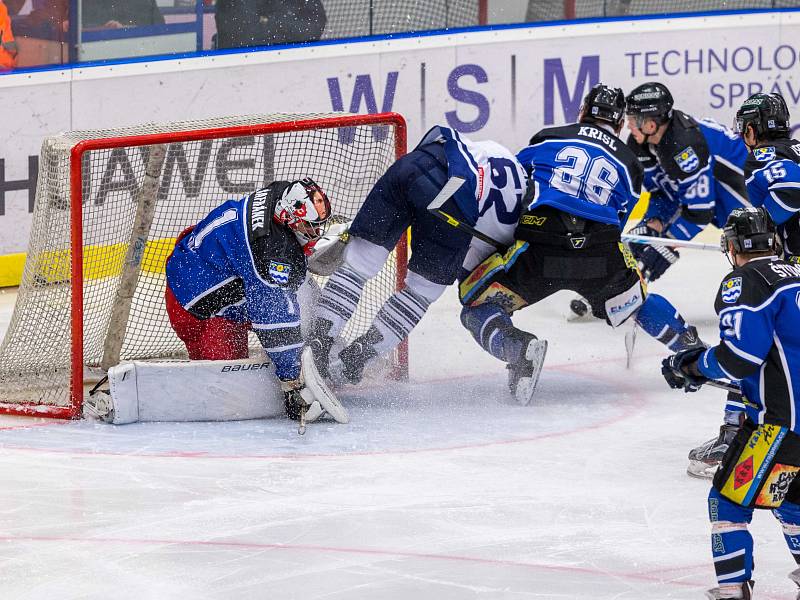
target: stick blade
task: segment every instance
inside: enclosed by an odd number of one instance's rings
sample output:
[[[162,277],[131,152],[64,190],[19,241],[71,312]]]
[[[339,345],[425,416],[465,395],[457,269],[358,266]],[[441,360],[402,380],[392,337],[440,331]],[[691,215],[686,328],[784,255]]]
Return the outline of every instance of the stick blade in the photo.
[[[450,177],[441,190],[428,206],[428,210],[432,212],[438,211],[448,199],[454,195],[463,185],[465,183],[465,179],[458,177]]]

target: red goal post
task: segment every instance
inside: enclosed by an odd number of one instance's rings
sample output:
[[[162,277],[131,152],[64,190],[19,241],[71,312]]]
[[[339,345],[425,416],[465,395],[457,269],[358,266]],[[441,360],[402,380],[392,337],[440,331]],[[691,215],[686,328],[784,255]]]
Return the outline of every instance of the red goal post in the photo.
[[[312,176],[330,195],[334,214],[352,220],[370,188],[391,163],[406,152],[407,140],[405,119],[396,113],[366,115],[332,114],[278,114],[142,126],[117,130],[75,132],[45,139],[40,157],[40,172],[26,265],[11,322],[0,347],[0,413],[74,419],[81,415],[85,380],[101,377],[104,369],[123,360],[185,357],[185,348],[170,329],[163,303],[164,281],[163,266],[178,233],[225,200],[242,196],[270,180]],[[383,272],[368,285],[346,335],[351,339],[363,332],[384,300],[402,285],[406,275],[407,241],[404,235]],[[396,377],[408,374],[407,340],[396,352],[392,362]]]

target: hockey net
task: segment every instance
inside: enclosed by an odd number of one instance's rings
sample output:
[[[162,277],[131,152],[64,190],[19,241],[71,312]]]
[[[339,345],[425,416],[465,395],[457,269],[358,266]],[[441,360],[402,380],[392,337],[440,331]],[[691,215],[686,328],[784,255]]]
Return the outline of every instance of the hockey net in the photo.
[[[335,114],[280,114],[142,126],[124,129],[74,132],[48,138],[42,144],[35,206],[25,267],[12,318],[0,349],[0,412],[69,418],[80,416],[85,381],[102,376],[104,369],[121,361],[185,357],[185,347],[171,329],[164,305],[164,266],[179,233],[226,200],[243,196],[272,181],[311,176],[330,196],[334,214],[352,220],[373,184],[406,149],[405,121],[398,114],[355,115]],[[383,302],[395,291],[405,275],[405,239],[401,241],[381,274],[368,285],[345,336],[351,338],[364,333]],[[393,359],[400,372],[408,365],[403,346]]]

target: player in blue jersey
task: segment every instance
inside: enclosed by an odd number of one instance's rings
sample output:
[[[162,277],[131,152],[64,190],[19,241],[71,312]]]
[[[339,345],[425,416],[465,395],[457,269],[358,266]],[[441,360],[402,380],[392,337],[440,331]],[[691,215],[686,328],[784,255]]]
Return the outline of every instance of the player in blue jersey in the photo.
[[[296,293],[306,277],[306,259],[304,248],[314,243],[322,233],[322,228],[331,215],[331,205],[323,190],[310,178],[293,181],[276,181],[241,200],[229,200],[211,211],[203,220],[181,233],[166,264],[166,307],[173,329],[186,345],[191,359],[217,360],[246,358],[248,354],[247,337],[249,330],[254,331],[274,364],[284,393],[287,416],[298,419],[306,409],[308,421],[318,418],[325,409],[336,419],[338,414],[336,398],[313,392],[312,373],[301,373],[301,354],[303,347],[300,326],[300,308]]]
[[[438,126],[429,130],[415,149],[394,163],[373,187],[349,228],[350,238],[342,264],[333,274],[325,286],[318,304],[318,314],[309,343],[321,374],[329,375],[330,350],[354,312],[367,280],[376,276],[403,233],[411,227],[411,256],[403,289],[395,293],[384,303],[367,332],[354,340],[337,354],[344,379],[352,383],[360,382],[366,362],[392,350],[410,333],[433,302],[459,277],[464,275],[494,251],[494,247],[438,219],[427,209],[451,177],[460,177],[466,181],[445,207],[449,214],[503,244],[511,244],[525,186],[525,173],[511,152],[500,145],[489,141],[476,143],[462,137],[454,129]]]
[[[626,98],[627,123],[631,132],[628,141],[644,169],[644,188],[651,193],[650,203],[641,224],[630,233],[683,240],[691,239],[711,223],[721,228],[733,209],[748,206],[743,174],[744,165],[747,158],[747,148],[736,133],[710,119],[697,120],[683,112],[673,108],[674,100],[669,90],[662,83],[650,82],[634,88]],[[643,273],[648,281],[655,281],[679,258],[678,252],[668,247],[632,244],[631,249],[641,264]]]
[[[688,240],[699,234],[709,223],[721,228],[732,210],[749,206],[744,179],[744,165],[747,158],[747,148],[736,133],[710,119],[697,120],[683,112],[673,108],[674,100],[668,88],[661,83],[649,82],[634,88],[627,97],[626,115],[630,134],[628,144],[635,152],[645,172],[644,188],[651,193],[648,209],[642,220],[630,233],[640,235]],[[690,451],[687,472],[693,476],[710,477],[718,465],[737,429],[742,416],[743,407],[738,397],[729,394],[724,421],[718,435]],[[679,257],[679,252],[672,247],[641,244],[629,244],[647,282],[656,281]]]
[[[504,254],[494,253],[460,284],[463,324],[486,351],[509,364],[509,385],[517,403],[529,403],[542,363],[534,335],[514,328],[510,316],[514,311],[537,302],[559,290],[570,289],[588,299],[595,316],[616,327],[634,316],[645,331],[674,350],[699,343],[695,329],[687,326],[673,306],[662,296],[647,294],[635,260],[619,237],[628,209],[639,197],[643,175],[635,154],[618,137],[623,124],[625,101],[622,91],[598,83],[584,99],[577,124],[541,130],[517,156],[531,178],[523,203],[525,208],[514,234],[515,243]]]
[[[796,562],[800,565],[800,479],[796,479],[800,466],[800,283],[800,266],[778,259],[775,226],[765,208],[734,209],[724,227],[722,238],[723,247],[734,268],[723,280],[715,304],[720,320],[720,343],[708,349],[700,348],[679,352],[663,361],[662,372],[671,387],[695,391],[708,380],[724,379],[739,381],[746,409],[746,419],[731,443],[715,476],[708,499],[709,515],[712,525],[712,553],[719,587],[709,591],[709,598],[725,599],[750,598],[753,584],[753,540],[747,528],[755,508],[771,509],[781,523],[785,539]],[[800,586],[799,567],[789,576]]]
[[[784,261],[800,262],[800,142],[790,138],[791,127],[788,108],[783,97],[778,94],[767,94],[759,93],[749,97],[738,110],[736,116],[736,127],[751,152],[745,165],[745,176],[749,199],[754,206],[764,206],[776,224],[781,242]]]

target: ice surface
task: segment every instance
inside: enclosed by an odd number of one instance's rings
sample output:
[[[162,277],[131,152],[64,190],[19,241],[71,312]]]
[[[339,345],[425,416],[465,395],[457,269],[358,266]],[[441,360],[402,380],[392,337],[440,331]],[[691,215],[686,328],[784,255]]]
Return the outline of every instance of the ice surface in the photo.
[[[506,393],[503,365],[483,353],[460,326],[455,290],[450,288],[412,335],[411,384],[380,383],[340,394],[352,416],[351,424],[313,423],[303,438],[284,420],[202,424],[142,424],[119,426],[0,416],[0,599],[388,599],[537,598],[648,599],[697,598],[714,583],[705,506],[708,483],[685,476],[687,450],[717,433],[724,393],[711,389],[691,395],[669,390],[658,372],[664,349],[640,332],[633,369],[626,371],[623,333],[598,322],[575,324],[563,320],[570,295],[563,293],[519,314],[517,323],[550,340],[550,349],[534,407],[509,407],[496,400]],[[685,251],[679,263],[651,288],[668,296],[708,340],[717,335],[711,302],[727,263],[717,253]],[[785,576],[794,566],[773,516],[763,511],[755,516],[757,598],[791,598],[794,586]],[[10,317],[12,294],[0,292],[0,330]]]

